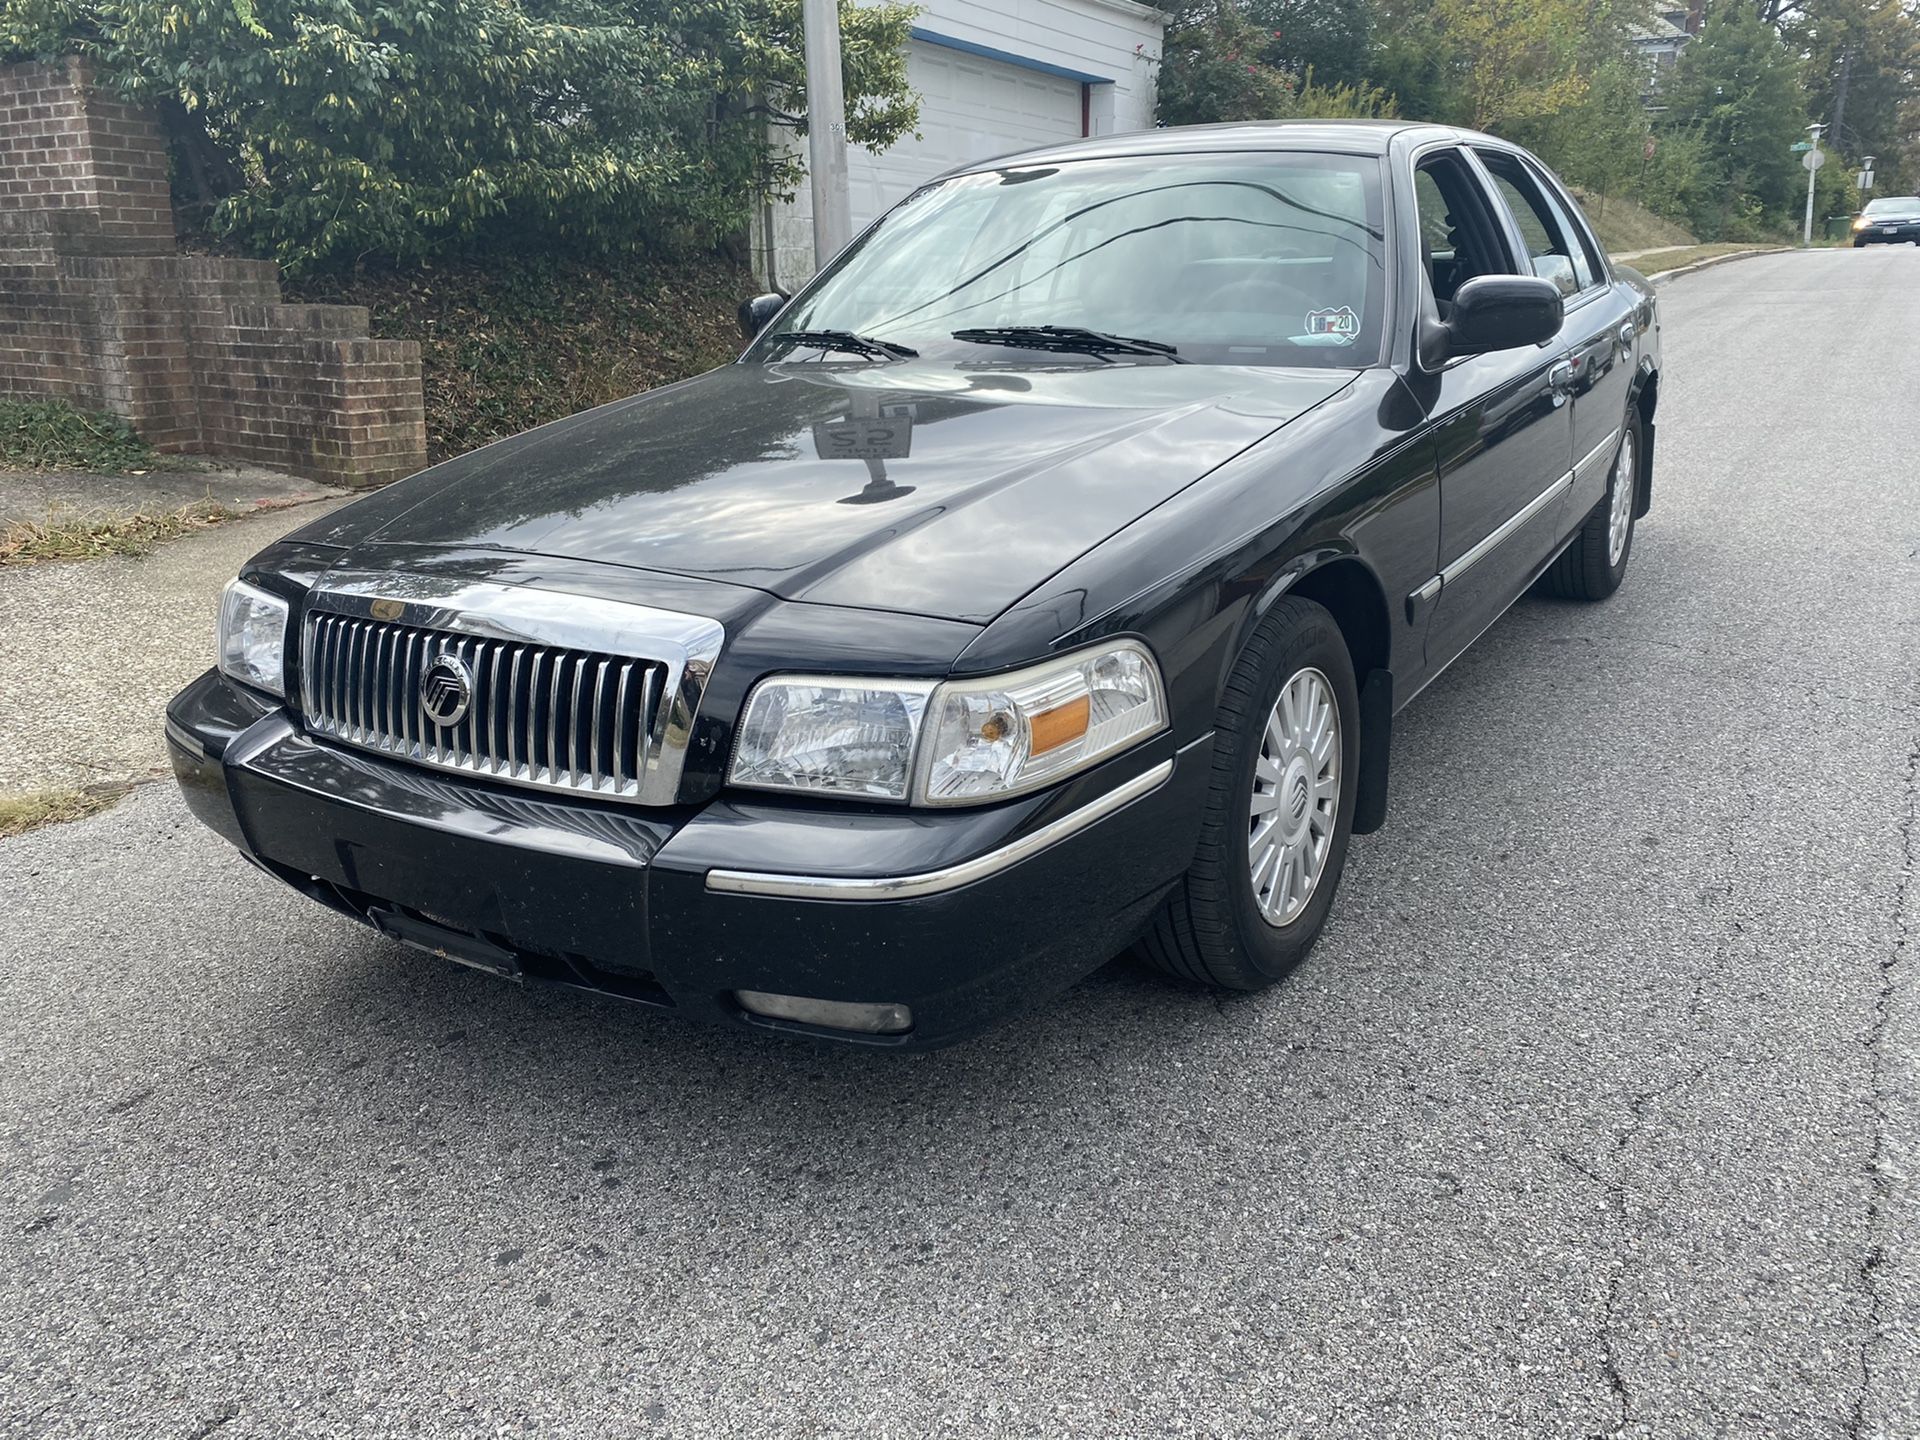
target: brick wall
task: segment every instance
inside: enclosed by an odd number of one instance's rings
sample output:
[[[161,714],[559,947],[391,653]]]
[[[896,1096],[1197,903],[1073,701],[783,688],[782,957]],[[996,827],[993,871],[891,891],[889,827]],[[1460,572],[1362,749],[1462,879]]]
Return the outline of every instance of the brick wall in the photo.
[[[361,307],[282,305],[277,268],[266,262],[180,255],[174,245],[163,138],[146,114],[98,92],[83,61],[0,67],[0,394],[54,396],[124,416],[157,448],[222,454],[349,485],[375,485],[402,477],[426,463],[419,345],[367,338],[368,314]]]

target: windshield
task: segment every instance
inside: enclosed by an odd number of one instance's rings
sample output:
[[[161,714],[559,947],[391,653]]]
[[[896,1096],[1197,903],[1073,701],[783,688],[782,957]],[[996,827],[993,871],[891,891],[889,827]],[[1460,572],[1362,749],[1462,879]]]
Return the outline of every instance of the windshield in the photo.
[[[1887,197],[1870,201],[1866,204],[1863,213],[1870,216],[1885,214],[1899,214],[1920,213],[1920,197]]]
[[[944,359],[1007,364],[1013,352],[1046,351],[1046,363],[1073,365],[1195,363],[1360,368],[1379,360],[1385,273],[1379,162],[1373,158],[1277,152],[1126,157],[1007,168],[957,177],[915,193],[887,215],[787,309],[744,359],[870,363],[887,358],[780,338],[798,332],[835,331]]]

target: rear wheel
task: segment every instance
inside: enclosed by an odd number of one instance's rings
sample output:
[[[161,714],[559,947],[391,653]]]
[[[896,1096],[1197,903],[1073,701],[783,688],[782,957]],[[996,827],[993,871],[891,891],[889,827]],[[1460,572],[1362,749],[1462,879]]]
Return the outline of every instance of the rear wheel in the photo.
[[[1226,989],[1256,990],[1283,978],[1304,959],[1325,923],[1344,867],[1359,772],[1359,703],[1351,657],[1333,615],[1315,602],[1296,598],[1281,601],[1249,640],[1231,675],[1216,716],[1212,775],[1196,858],[1144,935],[1140,948],[1154,965],[1175,976]]]
[[[1637,414],[1631,414],[1623,430],[1605,493],[1562,554],[1550,566],[1544,578],[1548,592],[1565,598],[1595,601],[1607,598],[1620,586],[1631,553],[1634,525],[1633,511],[1638,485],[1641,428]]]

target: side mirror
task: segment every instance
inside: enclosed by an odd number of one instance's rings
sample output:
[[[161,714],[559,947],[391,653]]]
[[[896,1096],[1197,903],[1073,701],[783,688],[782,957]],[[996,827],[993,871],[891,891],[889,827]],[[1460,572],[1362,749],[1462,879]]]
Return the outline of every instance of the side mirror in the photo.
[[[773,319],[787,303],[789,296],[775,292],[758,295],[742,302],[737,312],[739,325],[744,337],[750,340],[759,334]]]
[[[1557,286],[1549,280],[1511,275],[1488,275],[1467,280],[1456,291],[1448,318],[1443,323],[1423,319],[1419,347],[1421,364],[1430,370],[1451,358],[1544,344],[1556,336],[1563,322],[1563,298]]]

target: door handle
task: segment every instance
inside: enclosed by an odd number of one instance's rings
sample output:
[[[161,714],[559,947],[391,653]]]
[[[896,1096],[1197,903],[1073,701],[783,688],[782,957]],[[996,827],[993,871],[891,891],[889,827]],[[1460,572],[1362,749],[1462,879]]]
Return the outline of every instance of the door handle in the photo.
[[[1561,360],[1551,367],[1547,377],[1549,386],[1556,396],[1566,397],[1572,390],[1576,373],[1576,366],[1569,360]]]

